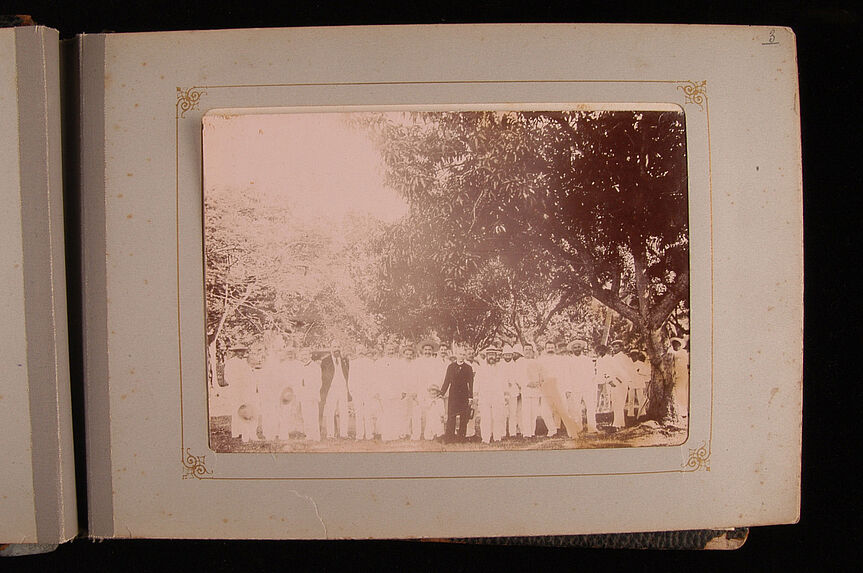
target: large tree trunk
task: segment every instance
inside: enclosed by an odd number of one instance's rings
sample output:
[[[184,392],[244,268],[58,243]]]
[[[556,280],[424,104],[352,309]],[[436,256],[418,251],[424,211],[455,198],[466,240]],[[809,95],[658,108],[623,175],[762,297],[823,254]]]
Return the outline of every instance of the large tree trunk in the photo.
[[[212,387],[216,385],[224,386],[220,380],[218,375],[219,371],[218,354],[217,350],[219,341],[223,331],[223,328],[227,320],[239,307],[249,299],[254,288],[254,284],[249,284],[240,300],[233,306],[228,306],[228,285],[225,285],[225,293],[223,307],[223,312],[213,336],[212,340],[208,346],[208,373],[209,385]]]
[[[223,386],[218,376],[217,347],[216,337],[214,337],[212,341],[208,344],[207,355],[208,353],[208,362],[207,367],[209,385],[210,387]]]
[[[644,249],[633,249],[634,271],[640,319],[639,323],[634,325],[640,332],[644,340],[651,366],[651,379],[647,390],[649,403],[648,408],[648,416],[652,419],[663,422],[673,418],[670,384],[670,371],[664,357],[665,345],[662,333],[661,323],[665,321],[665,316],[658,326],[654,325],[656,309],[651,307],[650,301],[649,282],[646,275],[648,265]]]
[[[661,422],[670,420],[673,415],[671,397],[671,372],[665,359],[664,344],[661,329],[644,332],[648,355],[651,365],[651,378],[648,389],[648,417]]]
[[[612,323],[612,313],[611,309],[606,307],[605,318],[603,330],[603,334],[601,340],[601,344],[606,347],[609,343],[609,341]]]

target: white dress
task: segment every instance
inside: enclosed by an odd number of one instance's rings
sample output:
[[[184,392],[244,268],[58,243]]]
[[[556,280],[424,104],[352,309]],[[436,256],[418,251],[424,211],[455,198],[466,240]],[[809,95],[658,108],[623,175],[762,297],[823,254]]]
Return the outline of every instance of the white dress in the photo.
[[[257,439],[257,421],[259,413],[259,404],[254,372],[246,360],[238,358],[233,358],[225,363],[224,374],[225,380],[228,385],[226,389],[231,411],[231,427],[232,437],[242,437],[243,441]]]

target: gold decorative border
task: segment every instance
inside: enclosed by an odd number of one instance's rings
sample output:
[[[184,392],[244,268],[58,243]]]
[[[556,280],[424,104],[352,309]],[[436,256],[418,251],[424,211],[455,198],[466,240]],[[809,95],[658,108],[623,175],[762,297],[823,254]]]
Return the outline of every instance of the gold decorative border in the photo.
[[[710,470],[710,466],[709,461],[711,453],[707,442],[702,442],[700,446],[689,450],[689,456],[684,465],[686,468],[690,468],[690,471],[696,471],[703,469],[709,472]]]
[[[388,480],[469,479],[609,476],[677,473],[687,473],[701,470],[710,471],[710,461],[713,425],[714,361],[713,339],[714,311],[714,284],[712,158],[707,83],[707,79],[698,81],[688,80],[528,80],[474,81],[468,80],[427,82],[419,81],[397,82],[345,82],[193,86],[186,89],[177,86],[177,109],[175,124],[176,163],[175,167],[176,189],[176,266],[177,310],[181,445],[183,468],[183,479],[197,478],[236,481],[298,481],[321,480],[349,481],[356,480]],[[183,386],[180,293],[179,151],[179,120],[185,118],[185,112],[198,109],[201,97],[210,89],[278,87],[300,87],[441,84],[507,84],[511,83],[627,83],[676,84],[678,89],[684,91],[684,104],[693,104],[706,113],[708,176],[710,256],[710,359],[710,405],[709,436],[699,447],[690,449],[688,458],[679,469],[671,469],[648,471],[593,473],[552,474],[428,476],[270,477],[214,477],[212,471],[206,468],[205,456],[194,456],[185,445],[183,406]],[[691,431],[691,414],[689,431]]]
[[[192,454],[190,449],[186,448],[182,455],[183,472],[182,479],[189,479],[193,478],[202,479],[211,479],[204,476],[212,475],[212,471],[207,469],[206,464],[206,455],[197,456]]]
[[[177,117],[184,118],[186,113],[191,110],[197,110],[202,95],[206,95],[206,91],[194,86],[184,90],[183,88],[179,87],[176,88],[177,92],[176,94],[177,100],[176,104],[177,112]]]
[[[683,90],[686,104],[696,104],[703,112],[707,93],[707,80],[700,81],[689,81],[683,82],[676,88]]]

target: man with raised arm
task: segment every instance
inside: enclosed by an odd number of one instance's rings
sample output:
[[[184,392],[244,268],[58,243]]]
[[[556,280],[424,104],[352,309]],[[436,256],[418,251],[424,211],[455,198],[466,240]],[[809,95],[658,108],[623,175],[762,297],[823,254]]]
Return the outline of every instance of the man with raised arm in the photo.
[[[554,342],[548,341],[545,346],[546,351],[541,359],[543,379],[541,384],[542,400],[540,411],[548,429],[548,437],[561,435],[560,425],[562,421],[566,432],[571,438],[576,438],[578,431],[575,421],[569,414],[565,398],[569,375],[568,360],[566,356],[560,353]]]
[[[342,356],[340,343],[334,339],[330,346],[330,353],[321,362],[322,394],[325,437],[330,438],[335,437],[335,418],[338,414],[339,424],[338,432],[340,437],[344,439],[348,438],[348,383],[350,371],[349,359]]]

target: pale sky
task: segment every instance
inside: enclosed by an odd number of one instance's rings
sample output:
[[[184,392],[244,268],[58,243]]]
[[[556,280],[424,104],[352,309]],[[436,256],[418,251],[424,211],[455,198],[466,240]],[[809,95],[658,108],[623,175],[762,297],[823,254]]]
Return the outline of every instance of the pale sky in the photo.
[[[387,222],[396,221],[407,212],[407,204],[397,193],[384,185],[384,168],[378,152],[364,130],[350,127],[346,121],[350,113],[270,113],[254,115],[209,115],[204,117],[204,194],[234,189],[248,188],[257,191],[267,203],[287,204],[298,217],[313,219],[322,216],[338,220],[348,213],[367,213]]]

